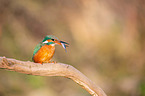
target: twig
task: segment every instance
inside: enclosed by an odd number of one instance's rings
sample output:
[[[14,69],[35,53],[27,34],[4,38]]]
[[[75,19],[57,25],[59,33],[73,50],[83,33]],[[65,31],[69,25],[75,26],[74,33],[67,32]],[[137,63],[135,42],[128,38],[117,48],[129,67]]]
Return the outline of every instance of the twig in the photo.
[[[61,63],[55,63],[57,64],[50,63],[48,64],[46,63],[42,65],[37,63],[35,63],[28,61],[21,61],[14,59],[12,59],[4,57],[0,57],[0,68],[3,68],[14,71],[26,74],[36,75],[43,76],[61,76],[69,78],[76,82],[78,84],[87,91],[93,96],[107,96],[101,88],[97,86],[83,74],[75,68],[73,66]]]

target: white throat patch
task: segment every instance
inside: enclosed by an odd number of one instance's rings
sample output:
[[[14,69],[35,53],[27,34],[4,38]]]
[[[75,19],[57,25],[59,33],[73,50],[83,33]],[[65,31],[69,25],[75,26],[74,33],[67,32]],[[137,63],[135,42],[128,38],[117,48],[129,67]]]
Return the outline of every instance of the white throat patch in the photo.
[[[51,46],[55,46],[55,44],[50,44]]]

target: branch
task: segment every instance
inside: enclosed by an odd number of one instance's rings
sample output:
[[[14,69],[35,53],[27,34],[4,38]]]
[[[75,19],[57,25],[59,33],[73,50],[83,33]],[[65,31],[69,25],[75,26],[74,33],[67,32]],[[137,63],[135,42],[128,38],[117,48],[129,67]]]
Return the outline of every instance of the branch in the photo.
[[[87,91],[93,96],[107,96],[101,88],[97,86],[83,74],[72,66],[70,65],[65,64],[61,63],[55,63],[57,64],[50,63],[48,64],[46,63],[42,65],[37,63],[35,63],[28,61],[21,61],[14,59],[12,59],[4,57],[0,57],[0,68],[3,68],[14,71],[26,74],[36,75],[43,76],[60,76],[72,79],[72,80],[78,84]]]

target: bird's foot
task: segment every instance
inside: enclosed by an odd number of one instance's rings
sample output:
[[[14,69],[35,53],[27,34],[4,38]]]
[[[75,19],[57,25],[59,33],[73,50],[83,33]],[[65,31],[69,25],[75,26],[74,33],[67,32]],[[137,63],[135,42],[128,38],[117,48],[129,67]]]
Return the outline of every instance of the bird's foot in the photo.
[[[50,63],[52,63],[56,64],[56,61],[50,61]]]
[[[52,63],[56,64],[56,61],[46,61],[44,62],[42,63]]]

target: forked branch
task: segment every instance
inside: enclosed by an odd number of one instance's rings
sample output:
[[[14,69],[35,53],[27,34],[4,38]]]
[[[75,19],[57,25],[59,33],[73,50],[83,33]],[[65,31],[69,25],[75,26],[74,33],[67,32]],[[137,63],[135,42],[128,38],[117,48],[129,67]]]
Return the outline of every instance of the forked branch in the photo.
[[[26,74],[36,75],[43,76],[60,76],[69,78],[76,82],[78,84],[87,91],[93,96],[107,96],[101,88],[97,86],[83,74],[75,68],[73,66],[61,63],[57,63],[55,64],[51,63],[47,64],[46,63],[42,65],[37,63],[35,63],[28,61],[21,61],[14,59],[12,59],[4,57],[0,57],[0,68],[3,68],[14,71]]]

